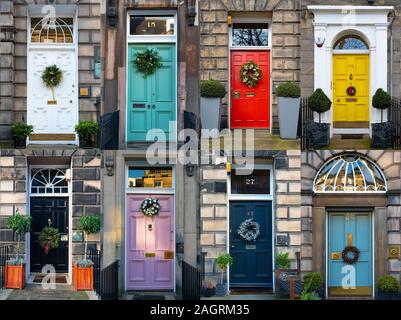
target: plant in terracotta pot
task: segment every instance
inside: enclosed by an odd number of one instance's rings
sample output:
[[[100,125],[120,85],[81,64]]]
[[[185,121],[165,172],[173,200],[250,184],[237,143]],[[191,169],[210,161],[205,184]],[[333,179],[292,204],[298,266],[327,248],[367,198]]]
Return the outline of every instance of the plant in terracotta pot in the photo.
[[[20,214],[17,209],[16,214],[10,217],[6,220],[7,226],[15,232],[17,236],[17,243],[16,258],[11,260],[7,261],[5,271],[5,288],[22,289],[25,287],[25,261],[20,255],[20,249],[21,237],[30,231],[31,224],[32,218],[28,216]]]
[[[221,281],[216,287],[216,295],[219,296],[224,296],[227,294],[228,290],[227,283],[224,282],[224,276],[229,266],[231,266],[233,262],[233,259],[231,255],[227,253],[221,253],[216,259],[216,263],[220,269],[221,271]]]
[[[309,108],[315,112],[319,113],[319,123],[314,122],[307,124],[308,138],[310,142],[311,147],[316,148],[322,148],[328,146],[330,142],[330,123],[321,123],[321,114],[330,110],[332,103],[331,101],[323,91],[322,89],[316,89],[314,93],[309,97],[308,102]]]
[[[278,98],[278,111],[280,130],[280,137],[283,139],[296,139],[297,137],[298,122],[299,118],[300,104],[300,96],[301,92],[300,87],[295,83],[289,81],[279,85],[276,90],[276,95]]]
[[[44,227],[39,234],[38,239],[41,246],[43,248],[46,255],[48,254],[50,250],[58,248],[61,240],[61,237],[58,229],[50,227]]]
[[[221,100],[226,94],[226,90],[223,84],[218,81],[214,80],[202,80],[200,85],[201,103],[201,123],[202,129],[215,129],[220,130],[220,125]]]
[[[79,220],[78,225],[78,229],[84,233],[85,241],[85,247],[84,258],[76,261],[73,267],[73,282],[76,290],[93,290],[93,261],[87,258],[88,236],[96,233],[100,231],[101,225],[100,218],[99,214],[94,216],[82,216]]]
[[[306,274],[305,274],[303,278],[301,297],[300,296],[301,300],[319,300],[323,297],[324,293],[324,289],[322,287],[323,283],[323,279],[320,273],[318,272],[310,272]]]
[[[376,109],[380,110],[381,114],[381,123],[372,123],[372,147],[377,148],[384,149],[392,146],[392,142],[393,126],[391,122],[383,122],[383,111],[391,107],[391,96],[386,92],[383,89],[379,88],[374,95],[372,99],[372,106]]]
[[[389,275],[387,275],[379,277],[377,285],[378,289],[378,298],[381,300],[401,300],[400,285],[399,281],[394,277]]]
[[[206,297],[211,297],[215,295],[216,293],[216,282],[212,279],[208,279],[204,281],[202,285],[203,295]]]
[[[81,148],[90,148],[94,147],[95,142],[95,138],[99,130],[99,126],[97,123],[90,121],[83,121],[85,122],[81,122],[75,126],[75,132],[78,134]]]
[[[22,149],[26,147],[26,139],[32,134],[33,130],[33,126],[28,124],[19,122],[20,123],[14,123],[11,127],[11,131],[14,142],[14,148],[18,149]]]

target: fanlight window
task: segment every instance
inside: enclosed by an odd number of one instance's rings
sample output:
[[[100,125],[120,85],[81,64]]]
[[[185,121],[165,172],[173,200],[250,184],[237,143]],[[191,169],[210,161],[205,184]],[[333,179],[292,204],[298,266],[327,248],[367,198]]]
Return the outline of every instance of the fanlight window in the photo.
[[[372,162],[358,155],[342,155],[334,158],[327,162],[319,171],[314,182],[314,190],[317,193],[332,192],[387,192],[386,180],[381,170]]]
[[[356,35],[348,35],[339,39],[336,43],[334,47],[334,50],[367,50],[370,48],[369,47],[365,41],[360,37]]]
[[[68,193],[68,184],[65,175],[65,169],[33,169],[31,172],[31,194],[61,194]]]
[[[73,18],[31,18],[31,43],[73,43]]]

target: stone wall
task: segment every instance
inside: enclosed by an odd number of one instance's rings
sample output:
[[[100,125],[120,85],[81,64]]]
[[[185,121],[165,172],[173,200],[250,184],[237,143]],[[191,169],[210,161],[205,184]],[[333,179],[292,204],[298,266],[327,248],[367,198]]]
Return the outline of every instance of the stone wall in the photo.
[[[253,1],[239,0],[235,1],[217,0],[202,0],[199,2],[200,14],[199,18],[200,28],[200,73],[201,79],[214,79],[222,82],[229,90],[229,53],[228,14],[230,13],[234,16],[241,13],[247,13],[249,17],[259,14],[263,12],[272,14],[272,37],[271,41],[272,49],[271,53],[272,57],[272,68],[271,79],[274,88],[276,84],[289,80],[292,81],[299,81],[299,76],[300,66],[299,62],[300,56],[300,45],[299,41],[300,31],[300,20],[299,1],[295,0],[269,0]],[[278,118],[275,97],[273,93],[273,131],[278,132]],[[223,101],[224,105],[222,119],[222,126],[227,121],[227,97]]]

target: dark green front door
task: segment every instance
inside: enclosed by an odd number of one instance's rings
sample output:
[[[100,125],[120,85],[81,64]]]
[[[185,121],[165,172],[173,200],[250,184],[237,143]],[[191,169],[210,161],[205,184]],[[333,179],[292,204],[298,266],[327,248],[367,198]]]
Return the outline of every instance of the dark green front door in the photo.
[[[176,120],[176,52],[174,44],[130,44],[128,54],[128,85],[127,108],[127,141],[145,141],[149,130],[154,129],[160,129],[165,135],[165,140],[175,140],[175,124],[169,123]],[[162,66],[153,74],[145,77],[142,73],[138,72],[134,62],[137,53],[142,52],[147,49],[152,49],[157,52],[161,59]]]

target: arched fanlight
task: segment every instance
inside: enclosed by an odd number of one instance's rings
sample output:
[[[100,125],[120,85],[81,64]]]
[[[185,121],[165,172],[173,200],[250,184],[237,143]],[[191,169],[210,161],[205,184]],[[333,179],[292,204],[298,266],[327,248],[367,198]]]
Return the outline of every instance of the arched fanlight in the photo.
[[[370,160],[359,155],[351,154],[345,154],[332,158],[323,165],[318,172],[314,180],[313,189],[315,193],[336,192],[386,192],[387,190],[386,180],[384,174],[378,166]]]
[[[41,19],[39,18],[32,18],[31,23],[31,43],[73,43],[73,23],[72,18],[50,18],[46,17]]]
[[[59,194],[68,193],[68,183],[66,179],[66,169],[61,169],[48,168],[44,169],[32,169],[31,176],[31,184],[30,188],[31,194]]]
[[[367,44],[363,38],[357,35],[346,35],[337,40],[333,48],[335,50],[368,50],[369,48],[368,44]]]

